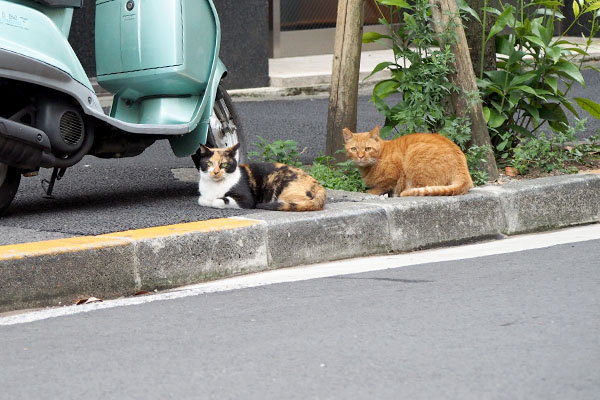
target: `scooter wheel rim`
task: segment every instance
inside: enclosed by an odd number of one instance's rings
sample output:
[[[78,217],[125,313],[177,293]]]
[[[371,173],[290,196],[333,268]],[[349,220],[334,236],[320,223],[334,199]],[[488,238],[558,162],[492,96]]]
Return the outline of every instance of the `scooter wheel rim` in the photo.
[[[239,142],[237,128],[226,105],[223,100],[219,100],[223,103],[215,106],[223,108],[220,110],[221,118],[216,113],[214,109],[210,119],[211,125],[211,129],[213,132],[213,137],[216,147],[221,148],[233,146]]]

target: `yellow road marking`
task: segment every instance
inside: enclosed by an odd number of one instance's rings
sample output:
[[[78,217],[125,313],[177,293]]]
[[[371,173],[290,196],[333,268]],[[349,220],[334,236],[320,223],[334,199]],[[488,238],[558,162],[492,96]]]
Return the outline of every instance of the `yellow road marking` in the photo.
[[[0,261],[4,260],[21,259],[29,257],[56,254],[61,254],[86,250],[127,245],[129,242],[123,239],[101,238],[94,236],[85,236],[83,237],[77,237],[44,241],[38,242],[24,243],[12,245],[0,246]]]
[[[125,238],[137,240],[142,239],[148,239],[178,235],[183,235],[188,233],[197,232],[205,233],[206,232],[235,229],[255,225],[259,221],[236,219],[223,218],[204,221],[164,226],[141,229],[107,234],[98,237]]]
[[[54,255],[93,249],[122,246],[129,244],[133,240],[140,240],[183,235],[196,232],[205,233],[214,231],[229,230],[256,225],[260,221],[224,218],[211,220],[157,227],[113,233],[95,236],[86,236],[11,245],[0,246],[0,260],[22,259],[35,256]]]

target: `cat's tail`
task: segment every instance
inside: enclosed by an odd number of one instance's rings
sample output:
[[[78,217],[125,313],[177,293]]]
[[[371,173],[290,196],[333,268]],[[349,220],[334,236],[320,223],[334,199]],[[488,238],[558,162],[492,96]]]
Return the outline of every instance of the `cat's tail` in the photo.
[[[400,193],[400,196],[444,196],[461,195],[467,193],[473,186],[472,182],[466,181],[464,182],[455,183],[445,186],[428,186],[424,187],[407,189]]]
[[[310,191],[306,191],[304,195],[300,197],[285,199],[281,198],[275,202],[261,203],[256,204],[256,208],[275,211],[295,211],[299,212],[304,211],[317,211],[322,210],[326,201],[326,192],[324,188],[317,183],[317,184],[312,187]]]

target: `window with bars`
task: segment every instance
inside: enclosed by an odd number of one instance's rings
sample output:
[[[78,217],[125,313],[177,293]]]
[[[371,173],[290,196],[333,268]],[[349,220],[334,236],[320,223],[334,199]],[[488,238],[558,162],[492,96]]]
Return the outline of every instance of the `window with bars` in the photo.
[[[333,50],[337,16],[338,0],[269,0],[270,38],[270,57],[274,58],[324,54],[331,54]],[[365,0],[364,19],[369,31],[380,31],[386,33],[384,27],[379,24],[380,12],[374,0]],[[382,49],[380,44],[364,44],[362,49]],[[385,6],[381,11],[386,12]]]
[[[279,1],[281,31],[289,31],[314,29],[333,28],[336,24],[338,0],[270,0],[270,2]],[[379,14],[375,5],[374,0],[367,0],[365,6],[365,24],[370,25],[378,23]],[[273,10],[272,3],[270,9]]]

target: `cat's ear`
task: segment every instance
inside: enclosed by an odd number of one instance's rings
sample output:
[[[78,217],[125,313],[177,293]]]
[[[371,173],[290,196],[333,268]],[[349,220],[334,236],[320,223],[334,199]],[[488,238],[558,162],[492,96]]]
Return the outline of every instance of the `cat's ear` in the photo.
[[[229,147],[227,151],[234,156],[235,156],[236,153],[240,146],[240,144],[239,142],[234,145],[230,147]]]
[[[379,133],[380,133],[379,127],[377,124],[374,129],[371,131],[370,132],[370,137],[374,139],[376,139],[380,137]]]
[[[348,129],[349,128],[344,128],[342,132],[345,140],[347,142],[353,138],[353,132]]]
[[[208,155],[212,153],[210,149],[204,145],[200,144],[199,151],[200,149],[200,156],[203,157]]]

